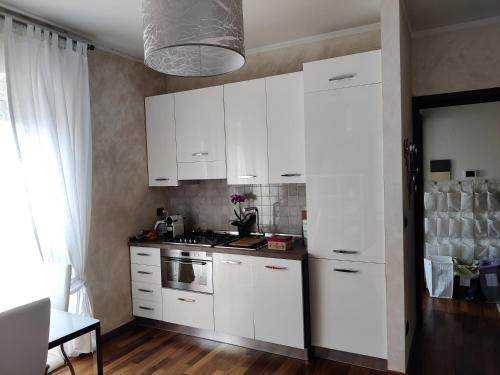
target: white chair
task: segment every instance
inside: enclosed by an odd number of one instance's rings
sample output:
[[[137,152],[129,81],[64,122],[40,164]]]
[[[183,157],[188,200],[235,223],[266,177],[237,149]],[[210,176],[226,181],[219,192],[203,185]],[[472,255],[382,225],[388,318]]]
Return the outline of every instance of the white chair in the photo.
[[[46,298],[5,311],[0,313],[0,374],[5,375],[40,375],[44,374],[46,367],[47,351],[50,322],[50,300]]]
[[[50,298],[52,308],[64,311],[68,310],[70,292],[71,276],[72,270],[71,265],[56,263],[43,263],[39,270],[40,274],[40,283],[38,288]],[[49,350],[47,358],[47,373],[51,372],[65,365],[69,367],[71,374],[74,374],[74,370],[64,350],[63,344],[60,347]]]

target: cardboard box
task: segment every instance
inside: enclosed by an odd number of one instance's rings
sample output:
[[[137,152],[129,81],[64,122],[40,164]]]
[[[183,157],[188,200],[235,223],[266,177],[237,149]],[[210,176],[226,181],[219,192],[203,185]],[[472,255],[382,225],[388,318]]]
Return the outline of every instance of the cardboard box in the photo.
[[[289,236],[273,236],[268,239],[268,249],[273,250],[278,250],[285,251],[293,247],[293,237]]]

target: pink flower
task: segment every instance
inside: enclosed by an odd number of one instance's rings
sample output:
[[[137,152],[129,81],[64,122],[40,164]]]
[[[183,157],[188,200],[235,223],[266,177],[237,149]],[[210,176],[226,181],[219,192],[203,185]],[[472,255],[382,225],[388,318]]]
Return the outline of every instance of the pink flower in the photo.
[[[246,201],[246,197],[243,195],[237,194],[233,194],[235,195],[231,195],[230,199],[233,204],[245,202]]]

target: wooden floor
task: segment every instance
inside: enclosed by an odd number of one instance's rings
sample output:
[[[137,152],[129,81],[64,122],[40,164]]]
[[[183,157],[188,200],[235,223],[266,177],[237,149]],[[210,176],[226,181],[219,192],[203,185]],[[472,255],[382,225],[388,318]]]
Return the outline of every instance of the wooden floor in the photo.
[[[280,375],[309,374],[324,375],[328,374],[357,375],[382,375],[382,372],[321,359],[317,359],[307,362],[244,348],[150,328],[136,326],[103,344],[104,374],[143,375],[156,374],[154,375],[177,374],[198,375],[207,374],[220,375],[224,374],[233,375],[282,374]],[[88,375],[95,374],[93,370],[94,362],[92,356],[72,360],[74,365],[77,375]],[[54,373],[58,375],[70,374],[66,368]]]
[[[431,298],[425,294],[424,299],[424,309],[422,326],[417,335],[408,371],[409,375],[432,374],[461,375],[500,375],[500,311],[497,305],[461,300],[455,300]]]
[[[306,362],[244,348],[140,326],[133,326],[126,331],[103,344],[104,370],[105,375],[120,374],[137,375],[156,374],[220,375],[225,374],[233,375],[280,374],[380,375],[384,372],[371,370],[331,361],[316,359]],[[496,305],[455,300],[433,299],[427,296],[424,300],[424,317],[423,324],[417,335],[408,373],[412,375],[500,375],[500,313]],[[89,356],[73,360],[77,375],[88,375],[95,374],[93,357]],[[56,372],[57,375],[70,374],[66,369]]]

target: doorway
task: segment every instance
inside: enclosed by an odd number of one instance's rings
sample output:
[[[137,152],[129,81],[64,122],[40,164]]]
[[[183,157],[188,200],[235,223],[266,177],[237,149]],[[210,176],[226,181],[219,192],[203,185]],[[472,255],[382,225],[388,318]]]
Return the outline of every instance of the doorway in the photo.
[[[417,306],[418,329],[409,368],[411,374],[443,373],[450,374],[497,374],[500,370],[500,357],[497,352],[500,345],[500,303],[498,299],[498,274],[494,265],[500,258],[500,134],[500,88],[417,97],[413,98],[414,141],[417,149],[416,164],[418,170],[414,200],[415,209]],[[492,267],[488,269],[487,262],[491,262]],[[484,275],[491,272],[486,281]]]

